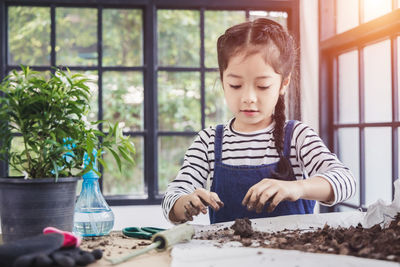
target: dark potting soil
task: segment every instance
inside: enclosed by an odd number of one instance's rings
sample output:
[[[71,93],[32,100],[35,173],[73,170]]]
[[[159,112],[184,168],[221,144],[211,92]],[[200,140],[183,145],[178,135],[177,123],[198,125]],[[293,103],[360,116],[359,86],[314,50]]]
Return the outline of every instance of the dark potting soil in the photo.
[[[251,226],[251,222],[248,218],[240,219],[236,219],[234,224],[229,228],[213,231],[205,231],[196,236],[195,239],[212,240],[217,240],[219,245],[233,241],[239,241],[245,246],[281,249],[293,249],[307,252],[349,255],[367,258],[400,262],[400,212],[389,226],[383,229],[378,224],[368,229],[364,228],[359,223],[356,227],[344,228],[333,228],[327,225],[322,228],[301,230],[286,230],[270,233],[254,231]]]

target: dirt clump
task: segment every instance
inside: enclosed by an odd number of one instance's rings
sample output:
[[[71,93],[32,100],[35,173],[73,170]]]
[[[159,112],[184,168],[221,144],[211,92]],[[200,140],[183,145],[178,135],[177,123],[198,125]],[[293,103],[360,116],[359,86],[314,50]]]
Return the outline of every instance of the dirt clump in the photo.
[[[316,253],[324,253],[349,255],[367,258],[400,262],[400,212],[389,225],[383,230],[379,224],[367,229],[360,224],[355,227],[343,228],[344,227],[333,228],[327,225],[322,228],[317,228],[290,230],[286,230],[271,233],[255,231],[251,228],[251,222],[247,218],[243,219],[237,219],[230,229],[226,228],[215,231],[207,231],[195,236],[195,239],[199,239],[218,240],[219,247],[224,243],[235,241],[241,242],[243,246],[282,249],[290,249]]]
[[[234,231],[234,235],[238,235],[242,238],[251,237],[253,233],[253,230],[251,225],[251,221],[246,217],[247,218],[240,219],[236,219],[234,223],[231,227]]]

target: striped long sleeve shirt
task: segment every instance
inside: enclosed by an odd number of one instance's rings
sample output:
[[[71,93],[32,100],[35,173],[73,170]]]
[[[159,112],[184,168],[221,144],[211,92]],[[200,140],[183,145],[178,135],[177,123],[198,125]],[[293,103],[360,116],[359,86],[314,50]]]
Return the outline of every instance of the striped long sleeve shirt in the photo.
[[[354,195],[356,189],[355,180],[349,169],[339,160],[335,154],[331,153],[317,134],[308,126],[301,122],[295,122],[291,142],[290,161],[297,180],[318,176],[325,178],[332,186],[334,194],[334,202],[329,204],[320,203],[324,205],[331,206],[348,199]],[[162,205],[164,216],[169,220],[169,212],[179,197],[194,192],[197,187],[208,188],[212,182],[214,170],[214,143],[216,127],[209,127],[199,132],[196,138],[185,154],[183,165],[175,178],[169,185],[163,198]],[[279,157],[273,137],[274,122],[264,129],[249,133],[236,132],[232,127],[233,119],[224,125],[222,151],[222,163],[230,165],[254,165],[270,164],[278,161]]]

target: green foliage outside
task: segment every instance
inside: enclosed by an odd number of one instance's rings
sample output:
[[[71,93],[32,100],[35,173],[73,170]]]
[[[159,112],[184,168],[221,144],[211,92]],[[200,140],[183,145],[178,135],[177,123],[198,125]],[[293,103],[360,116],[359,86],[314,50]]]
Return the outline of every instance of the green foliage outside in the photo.
[[[200,73],[196,72],[163,72],[158,72],[158,95],[159,129],[165,131],[198,131],[201,129],[200,90]]]
[[[103,72],[103,117],[104,119],[113,123],[120,122],[120,125],[125,132],[143,130],[143,103],[144,97],[143,80],[143,76],[142,72],[134,72],[130,71],[124,72],[111,71],[113,72]],[[102,128],[107,131],[107,127]]]
[[[109,9],[103,9],[103,30],[102,34],[103,42],[103,66],[139,66],[143,64],[143,33],[142,12],[141,10]]]
[[[107,168],[104,169],[103,176],[103,190],[104,194],[109,195],[127,194],[134,195],[145,195],[144,182],[144,158],[143,147],[144,143],[142,137],[134,137],[129,139],[134,143],[136,152],[133,157],[135,164],[134,166],[126,162],[122,163],[121,173],[115,164],[107,164]],[[112,155],[108,153],[104,155],[104,162],[113,162]]]
[[[157,15],[158,21],[157,25],[158,33],[158,64],[161,66],[173,66],[200,67],[200,15],[199,11],[187,10],[158,10]]]
[[[50,8],[38,7],[26,7],[16,6],[8,8],[8,23],[9,27],[8,31],[9,49],[9,56],[8,63],[14,65],[24,64],[27,65],[50,65],[50,53],[51,49],[50,42],[50,29],[51,25],[50,20]]]
[[[98,55],[97,50],[97,10],[92,8],[56,8],[56,51],[57,55],[56,60],[57,65],[70,66],[92,66],[97,65],[97,59]]]
[[[184,155],[186,151],[194,140],[194,137],[167,136],[159,137],[158,152],[158,161],[159,177],[163,178],[159,180],[159,193],[161,194],[165,191],[167,187],[169,182],[173,180],[176,176],[183,163]]]

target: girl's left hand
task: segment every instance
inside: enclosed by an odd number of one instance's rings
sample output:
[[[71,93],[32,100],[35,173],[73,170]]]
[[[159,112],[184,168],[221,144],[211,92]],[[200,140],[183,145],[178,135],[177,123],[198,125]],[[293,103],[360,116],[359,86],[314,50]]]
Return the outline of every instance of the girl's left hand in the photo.
[[[270,201],[267,211],[272,212],[280,202],[284,200],[295,201],[301,197],[302,193],[302,187],[298,181],[286,181],[278,180],[270,178],[266,178],[254,185],[249,189],[242,202],[242,205],[247,206],[247,210],[253,210],[255,209],[257,213],[261,213],[266,203]]]

